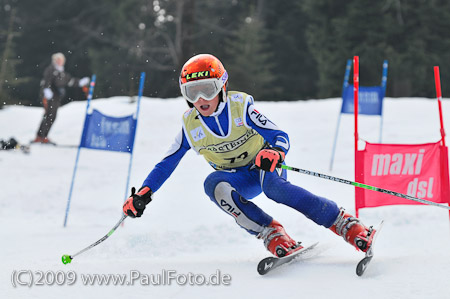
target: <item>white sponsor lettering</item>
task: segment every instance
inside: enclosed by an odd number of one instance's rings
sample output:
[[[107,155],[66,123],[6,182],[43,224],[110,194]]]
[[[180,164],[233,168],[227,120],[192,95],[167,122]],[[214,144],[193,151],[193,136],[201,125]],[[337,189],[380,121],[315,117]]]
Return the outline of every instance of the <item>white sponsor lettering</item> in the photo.
[[[407,191],[407,195],[419,198],[433,198],[433,194],[432,192],[433,187],[434,177],[430,177],[429,179],[424,181],[420,181],[416,178],[408,184]]]
[[[379,101],[379,96],[377,92],[375,91],[367,91],[363,92],[359,92],[359,101],[361,102],[373,104],[377,104]]]
[[[409,153],[401,154],[403,153],[385,154],[377,154],[373,155],[371,174],[372,176],[395,175],[418,175],[421,173],[423,161],[423,158],[425,151],[424,149],[420,149],[418,154],[416,153]]]

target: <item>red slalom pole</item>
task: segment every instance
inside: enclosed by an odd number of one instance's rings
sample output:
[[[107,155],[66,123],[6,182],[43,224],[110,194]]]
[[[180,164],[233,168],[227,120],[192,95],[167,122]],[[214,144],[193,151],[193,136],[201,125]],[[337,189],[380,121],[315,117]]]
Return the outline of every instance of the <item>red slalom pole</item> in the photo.
[[[444,147],[446,146],[445,141],[445,132],[443,122],[442,106],[441,102],[442,98],[441,85],[440,79],[439,66],[434,66],[435,83],[437,100],[438,100],[439,113],[440,121],[440,129],[442,140],[442,144]]]
[[[440,124],[440,129],[442,141],[442,145],[445,149],[446,146],[445,141],[445,132],[443,122],[442,106],[441,102],[442,98],[441,85],[440,79],[439,66],[434,66],[435,85],[436,91],[436,95],[438,103],[439,112]],[[449,167],[446,165],[442,167]],[[449,217],[450,215],[450,210],[449,212]],[[450,207],[450,202],[449,205]]]
[[[357,160],[358,142],[359,138],[358,133],[358,111],[359,113],[358,107],[359,85],[359,56],[354,56],[353,63],[353,80],[354,102],[354,136],[355,140],[354,141],[355,151],[354,156],[355,154],[355,178],[357,177],[356,168]],[[355,213],[356,217],[358,217],[359,211],[356,205],[356,193],[355,196]],[[355,186],[355,193],[357,192],[356,189],[357,189]]]
[[[353,83],[354,89],[353,87],[354,95],[354,121],[355,129],[354,127],[355,133],[354,132],[355,141],[355,156],[358,149],[358,138],[359,140],[358,131],[358,105],[359,85],[359,58],[358,56],[354,56],[354,61],[353,59],[354,66]]]

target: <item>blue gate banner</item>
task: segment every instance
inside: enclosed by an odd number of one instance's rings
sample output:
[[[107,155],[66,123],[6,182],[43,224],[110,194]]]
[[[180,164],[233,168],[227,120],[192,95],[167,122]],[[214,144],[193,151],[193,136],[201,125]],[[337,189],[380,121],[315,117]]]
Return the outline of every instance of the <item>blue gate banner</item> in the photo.
[[[382,115],[382,104],[385,92],[383,86],[377,86],[369,87],[359,86],[359,114],[372,115]],[[341,113],[345,113],[354,114],[354,98],[353,85],[348,85],[345,89],[343,93],[343,101],[341,111]]]
[[[136,127],[137,121],[132,115],[124,117],[113,117],[107,116],[94,109],[91,114],[86,115],[86,118],[80,146],[81,147],[93,149],[113,151],[132,153],[133,149]]]

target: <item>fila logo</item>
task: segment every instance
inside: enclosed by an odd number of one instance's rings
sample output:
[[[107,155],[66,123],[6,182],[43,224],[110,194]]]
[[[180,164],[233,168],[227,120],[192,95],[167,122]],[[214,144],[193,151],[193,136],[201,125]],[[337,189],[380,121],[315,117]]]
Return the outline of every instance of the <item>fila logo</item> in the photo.
[[[241,215],[241,212],[234,208],[228,203],[223,199],[220,200],[220,205],[229,213],[235,217],[237,218],[238,217]]]
[[[252,106],[250,106],[248,111],[249,113],[250,119],[259,127],[260,127],[273,130],[278,130],[277,126],[273,123],[266,117],[258,111]]]
[[[262,125],[266,125],[268,121],[268,119],[263,115],[255,109],[251,112],[251,116],[254,116]]]
[[[202,127],[198,127],[190,131],[190,133],[194,141],[198,141],[206,137],[206,134],[204,132]]]

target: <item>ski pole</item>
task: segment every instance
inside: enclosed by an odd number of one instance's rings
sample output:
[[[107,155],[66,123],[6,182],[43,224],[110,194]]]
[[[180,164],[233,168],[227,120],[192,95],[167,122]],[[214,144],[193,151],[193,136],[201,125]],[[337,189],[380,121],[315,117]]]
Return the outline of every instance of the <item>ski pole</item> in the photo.
[[[450,206],[447,206],[433,202],[427,200],[421,199],[411,196],[397,192],[360,183],[347,180],[315,172],[307,170],[297,168],[285,165],[280,165],[280,164],[276,167],[283,169],[289,170],[297,172],[304,174],[326,179],[337,182],[362,188],[383,193],[414,201],[424,204],[440,207],[445,209],[450,210]]]
[[[71,263],[72,259],[76,256],[96,246],[104,241],[110,236],[113,234],[120,224],[124,221],[127,216],[128,215],[123,214],[121,218],[117,224],[103,237],[94,243],[89,246],[78,252],[73,255],[66,255],[66,254],[62,256],[62,263],[65,264]]]

